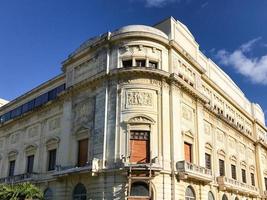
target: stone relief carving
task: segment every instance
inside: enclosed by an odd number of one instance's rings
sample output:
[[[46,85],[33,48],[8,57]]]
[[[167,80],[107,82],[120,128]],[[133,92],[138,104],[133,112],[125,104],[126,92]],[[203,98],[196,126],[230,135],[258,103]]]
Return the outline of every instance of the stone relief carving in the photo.
[[[87,128],[92,128],[87,126],[93,124],[89,122],[92,122],[94,118],[94,116],[95,98],[89,98],[79,103],[74,106],[74,131],[76,131],[82,126],[86,127]]]
[[[153,121],[151,121],[151,120],[147,118],[142,116],[138,116],[138,117],[131,118],[128,122],[129,123],[153,123]]]
[[[37,125],[35,126],[33,126],[28,129],[28,137],[31,138],[37,136],[39,132],[39,126]]]
[[[150,108],[153,104],[152,94],[148,92],[134,91],[128,91],[127,94],[127,105],[132,106],[150,106]]]
[[[10,137],[10,144],[16,144],[19,140],[19,133],[17,132],[18,133],[13,133]]]
[[[190,121],[192,121],[192,111],[187,108],[184,106],[182,108],[182,115],[183,119]]]
[[[212,134],[211,133],[211,125],[210,124],[206,122],[204,125],[204,132],[208,135]]]
[[[229,146],[234,149],[235,147],[235,140],[231,138],[229,138]]]
[[[217,130],[217,140],[221,142],[223,142],[224,138],[224,133],[221,131]]]
[[[49,121],[48,123],[48,127],[49,131],[52,131],[60,127],[60,118],[58,117],[56,118],[55,118]]]

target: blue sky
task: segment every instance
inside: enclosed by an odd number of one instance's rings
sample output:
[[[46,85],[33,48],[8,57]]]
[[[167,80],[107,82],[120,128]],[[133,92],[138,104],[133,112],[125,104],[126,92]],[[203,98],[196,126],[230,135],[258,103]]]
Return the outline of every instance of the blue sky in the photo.
[[[152,25],[167,17],[172,16],[186,24],[200,45],[201,50],[223,68],[244,92],[251,101],[259,103],[267,113],[267,11],[267,0],[261,0],[171,0],[86,0],[0,0],[0,98],[11,100],[36,86],[60,73],[61,62],[76,48],[84,41],[93,36],[130,24],[141,24]]]

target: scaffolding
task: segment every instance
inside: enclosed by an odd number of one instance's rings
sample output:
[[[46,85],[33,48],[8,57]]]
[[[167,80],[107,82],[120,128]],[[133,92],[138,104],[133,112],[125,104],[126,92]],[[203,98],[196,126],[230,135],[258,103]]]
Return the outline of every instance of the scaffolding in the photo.
[[[132,183],[137,182],[135,181],[140,181],[144,182],[148,184],[149,193],[148,199],[152,199],[152,193],[151,180],[153,179],[152,166],[152,160],[154,160],[150,158],[150,162],[148,163],[131,164],[129,165],[128,176],[128,193],[127,198],[130,198],[131,196],[131,191]],[[148,175],[147,173],[148,171]],[[141,177],[140,175],[141,173]],[[144,175],[146,176],[143,176]]]

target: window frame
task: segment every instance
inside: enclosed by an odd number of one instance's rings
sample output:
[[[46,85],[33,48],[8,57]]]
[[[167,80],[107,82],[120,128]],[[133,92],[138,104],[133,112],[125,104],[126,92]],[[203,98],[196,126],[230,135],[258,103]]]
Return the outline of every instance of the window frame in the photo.
[[[54,171],[56,168],[57,152],[57,149],[56,148],[48,150],[48,160],[47,171]],[[53,154],[53,158],[52,156]]]

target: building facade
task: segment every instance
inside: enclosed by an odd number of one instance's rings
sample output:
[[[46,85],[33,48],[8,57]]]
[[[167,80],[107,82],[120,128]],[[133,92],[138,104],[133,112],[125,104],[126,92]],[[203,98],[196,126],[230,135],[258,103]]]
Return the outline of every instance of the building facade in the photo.
[[[152,27],[140,25],[127,26],[91,39],[85,42],[62,63],[62,74],[44,83],[0,108],[0,183],[14,183],[30,181],[38,185],[44,193],[46,199],[67,200],[105,199],[202,200],[254,200],[267,199],[267,143],[264,113],[259,105],[250,102],[234,82],[214,63],[200,52],[199,46],[186,26],[170,17]]]

